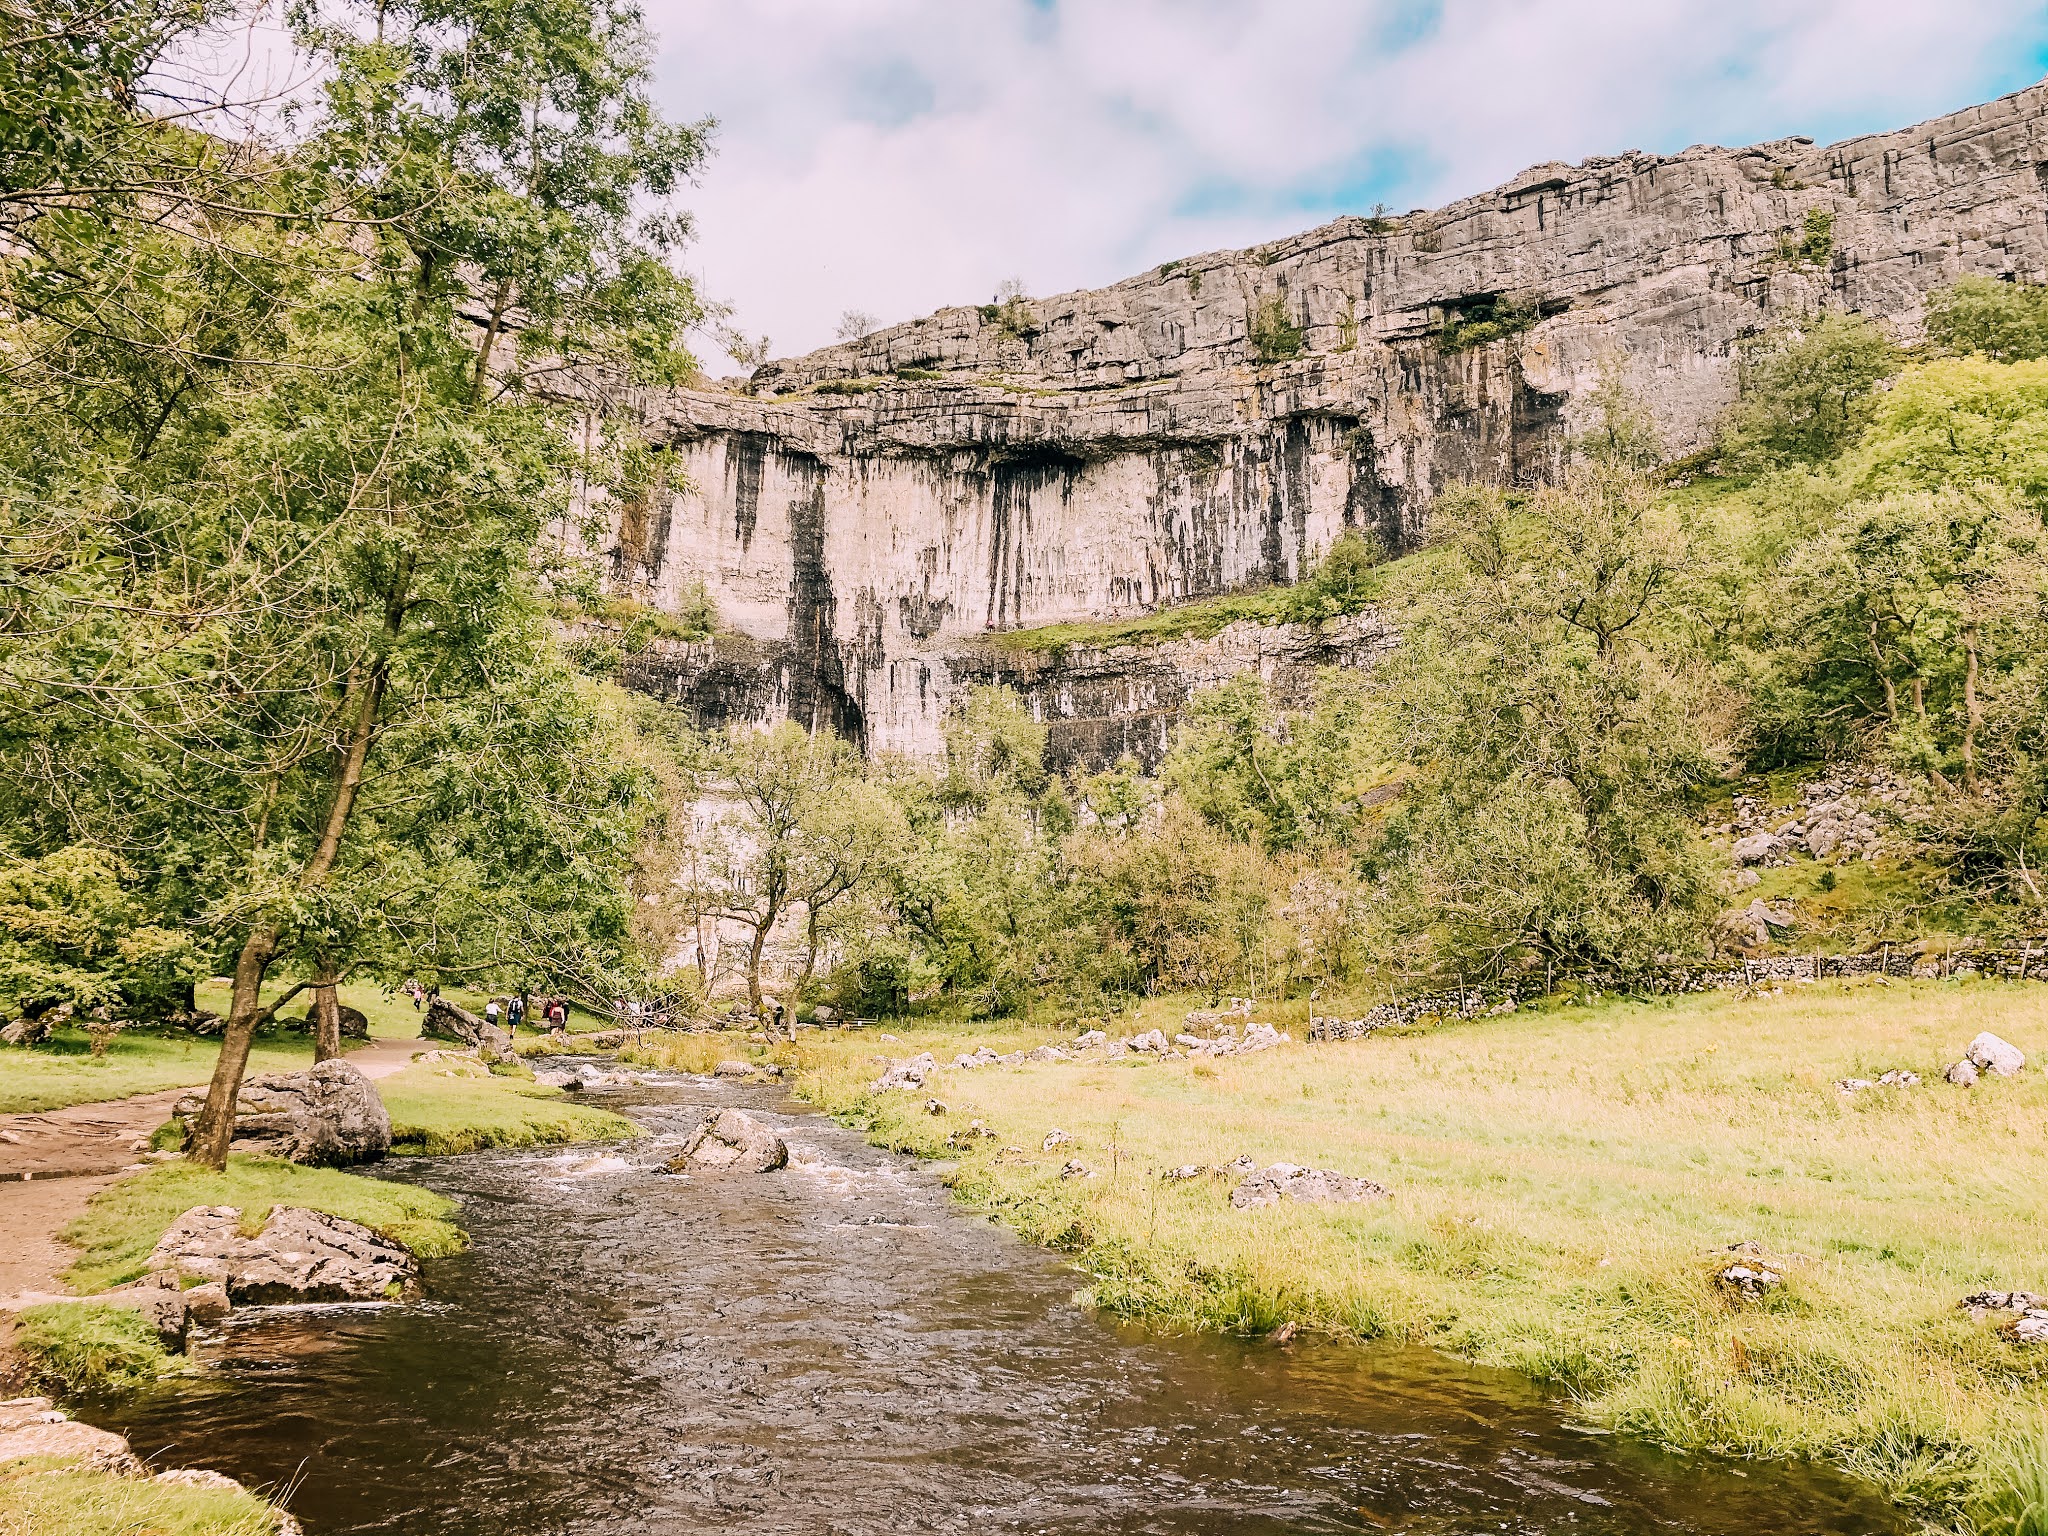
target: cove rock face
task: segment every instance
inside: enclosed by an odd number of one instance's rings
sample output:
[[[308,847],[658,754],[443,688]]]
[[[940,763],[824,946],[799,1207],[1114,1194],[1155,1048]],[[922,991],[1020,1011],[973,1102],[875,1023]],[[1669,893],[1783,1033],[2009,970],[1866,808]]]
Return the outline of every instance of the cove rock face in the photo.
[[[1558,473],[1567,437],[1589,426],[1602,376],[1618,371],[1676,456],[1701,446],[1735,391],[1739,337],[1824,309],[1860,311],[1913,336],[1929,293],[1965,274],[2048,279],[2048,85],[1911,128],[1821,147],[1806,139],[1539,165],[1488,193],[1392,219],[1349,217],[1257,249],[1195,255],[1102,289],[938,313],[757,371],[745,389],[672,391],[641,402],[667,472],[651,493],[615,509],[605,550],[615,592],[676,612],[701,588],[717,611],[720,637],[704,644],[661,642],[625,661],[624,681],[681,702],[705,725],[790,718],[835,728],[870,748],[936,755],[947,705],[978,682],[1015,685],[1049,725],[1054,765],[1154,757],[1191,690],[1248,670],[1297,695],[1321,665],[1369,665],[1391,638],[1370,611],[1325,625],[1242,623],[1162,644],[1003,646],[1004,633],[1070,621],[1126,618],[1195,598],[1299,580],[1344,529],[1370,530],[1394,550],[1417,543],[1434,499],[1452,481],[1539,484]]]

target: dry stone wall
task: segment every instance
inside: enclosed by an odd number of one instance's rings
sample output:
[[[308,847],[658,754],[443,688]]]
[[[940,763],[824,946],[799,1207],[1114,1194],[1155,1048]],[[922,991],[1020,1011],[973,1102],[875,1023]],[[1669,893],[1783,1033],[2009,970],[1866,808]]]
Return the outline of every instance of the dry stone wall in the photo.
[[[684,700],[707,722],[791,717],[833,726],[875,748],[936,752],[943,711],[962,685],[1003,671],[979,651],[988,633],[1136,613],[1206,595],[1298,578],[1345,527],[1371,528],[1397,548],[1417,540],[1433,497],[1454,480],[1531,483],[1553,475],[1604,371],[1619,369],[1676,453],[1701,444],[1734,391],[1737,343],[1758,329],[1828,307],[1865,312],[1915,334],[1927,293],[1965,273],[2048,281],[2048,84],[1917,127],[1821,147],[1805,139],[1538,166],[1490,193],[1387,221],[1350,217],[1252,251],[1208,253],[1102,289],[992,308],[959,307],[757,371],[749,391],[677,391],[646,402],[649,426],[667,461],[664,488],[616,518],[611,571],[618,591],[674,608],[701,582],[730,638],[645,659],[630,679]],[[1033,704],[1057,720],[1057,699],[1094,688],[1105,665],[1150,666],[1136,656],[1036,671]],[[1534,323],[1480,345],[1447,351],[1445,330],[1514,311]],[[1098,720],[1102,751],[1128,744],[1113,697]]]

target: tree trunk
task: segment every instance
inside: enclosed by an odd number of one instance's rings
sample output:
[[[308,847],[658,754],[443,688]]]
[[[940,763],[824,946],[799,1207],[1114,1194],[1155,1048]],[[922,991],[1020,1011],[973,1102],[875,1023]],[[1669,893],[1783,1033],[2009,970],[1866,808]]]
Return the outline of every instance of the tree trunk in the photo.
[[[819,943],[817,906],[806,902],[806,954],[801,973],[793,991],[796,997],[801,997],[811,981],[814,974]]]
[[[316,1063],[339,1058],[341,1054],[340,1009],[337,996],[335,967],[330,956],[324,950],[316,958],[316,978],[313,990],[314,1004],[314,1059]]]
[[[236,1104],[255,1030],[265,1014],[259,996],[268,966],[277,954],[280,936],[274,924],[263,921],[252,930],[238,958],[230,1016],[203,1110],[194,1129],[188,1158],[218,1171],[224,1169],[233,1130]],[[324,885],[337,858],[380,721],[382,700],[389,681],[388,665],[381,659],[371,664],[367,684],[358,686],[354,669],[342,706],[345,715],[350,695],[360,694],[347,745],[336,776],[319,843],[296,882],[302,892]],[[408,557],[386,594],[385,631],[394,640],[402,627],[412,567]]]
[[[261,1015],[260,994],[267,968],[278,948],[275,928],[263,923],[250,932],[237,959],[230,1013],[204,1107],[193,1129],[188,1159],[218,1171],[224,1169],[233,1133],[236,1103],[254,1034]]]
[[[1980,634],[1977,624],[1971,623],[1962,630],[1962,637],[1966,658],[1966,669],[1964,682],[1965,724],[1961,740],[1962,780],[1965,792],[1973,795],[1979,792],[1976,745],[1982,721],[1982,707],[1977,688],[1980,664]]]

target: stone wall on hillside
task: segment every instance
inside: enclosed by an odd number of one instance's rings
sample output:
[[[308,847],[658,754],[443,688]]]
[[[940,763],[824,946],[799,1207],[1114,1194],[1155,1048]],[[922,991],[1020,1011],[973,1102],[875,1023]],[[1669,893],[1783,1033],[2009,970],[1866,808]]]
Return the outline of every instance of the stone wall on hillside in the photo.
[[[1396,549],[1418,540],[1433,497],[1454,480],[1525,484],[1553,476],[1603,374],[1614,370],[1649,408],[1673,454],[1701,445],[1734,392],[1738,342],[1761,329],[1827,308],[1864,312],[1915,335],[1927,293],[1965,273],[2048,281],[2048,84],[1920,126],[1820,148],[1806,139],[1538,166],[1489,193],[1386,221],[1349,217],[1258,249],[1194,256],[1109,287],[995,308],[959,307],[757,371],[749,391],[676,391],[645,401],[646,425],[666,464],[661,487],[615,520],[610,572],[617,591],[672,608],[701,583],[731,640],[647,662],[644,683],[704,705],[705,718],[818,720],[879,749],[936,752],[944,711],[961,685],[1003,672],[976,644],[993,632],[1134,614],[1206,595],[1299,579],[1344,528],[1370,528]],[[1067,717],[1069,739],[1119,751],[1150,732],[1125,712],[1174,708],[1145,681],[1153,660],[1120,653],[1071,680],[1108,712]],[[1446,347],[1447,335],[1518,313],[1534,323],[1476,346]],[[1034,673],[1049,719],[1062,684]]]

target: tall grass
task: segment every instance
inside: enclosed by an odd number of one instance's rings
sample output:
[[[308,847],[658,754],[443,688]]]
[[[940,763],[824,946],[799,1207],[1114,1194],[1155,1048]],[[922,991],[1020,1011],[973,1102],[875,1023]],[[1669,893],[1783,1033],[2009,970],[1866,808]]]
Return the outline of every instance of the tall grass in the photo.
[[[14,1342],[34,1380],[43,1387],[69,1393],[117,1390],[154,1380],[172,1367],[155,1328],[132,1309],[97,1303],[52,1303],[24,1309],[18,1316]]]

